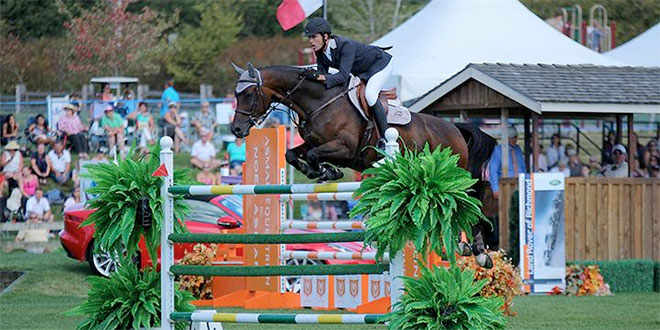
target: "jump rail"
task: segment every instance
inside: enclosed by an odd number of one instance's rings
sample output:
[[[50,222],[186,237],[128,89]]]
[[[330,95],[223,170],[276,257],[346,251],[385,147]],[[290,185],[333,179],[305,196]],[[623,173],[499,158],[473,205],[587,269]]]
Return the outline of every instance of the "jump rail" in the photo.
[[[245,313],[218,313],[214,311],[197,311],[195,312],[175,312],[171,314],[172,320],[177,321],[221,322],[232,323],[267,323],[290,324],[376,324],[383,315],[375,314],[267,314]]]
[[[283,222],[281,228],[284,229],[326,229],[349,230],[353,229],[356,230],[365,229],[365,226],[363,222],[355,221],[308,221],[292,220],[288,220]]]
[[[173,186],[173,153],[171,149],[173,142],[170,137],[165,136],[160,139],[161,148],[160,159],[169,174],[164,178],[161,190],[161,197],[163,201],[163,223],[161,233],[161,330],[173,330],[175,321],[235,322],[250,323],[376,323],[382,315],[346,314],[315,315],[311,314],[259,314],[241,313],[237,314],[219,313],[212,311],[199,311],[192,313],[178,313],[174,311],[174,276],[184,274],[214,276],[274,276],[377,274],[388,272],[391,279],[390,295],[392,306],[398,302],[402,293],[403,253],[399,253],[387,264],[327,265],[261,266],[195,266],[173,265],[173,244],[187,242],[270,244],[278,244],[312,242],[334,242],[363,241],[364,232],[351,232],[289,235],[271,234],[233,235],[173,234],[173,194],[206,195],[215,195],[280,194],[281,200],[312,199],[340,200],[336,198],[353,198],[352,193],[359,188],[360,182],[317,184],[259,185]],[[398,152],[398,132],[393,127],[386,131],[386,153],[392,155]]]

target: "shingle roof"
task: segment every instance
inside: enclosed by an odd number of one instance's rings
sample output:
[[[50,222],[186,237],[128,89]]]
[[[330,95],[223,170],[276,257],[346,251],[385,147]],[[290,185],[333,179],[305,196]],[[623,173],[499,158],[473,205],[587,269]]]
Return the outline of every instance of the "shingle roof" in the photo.
[[[467,68],[473,68],[528,97],[539,102],[592,103],[639,104],[660,104],[660,67],[621,67],[586,65],[506,64],[470,64]]]

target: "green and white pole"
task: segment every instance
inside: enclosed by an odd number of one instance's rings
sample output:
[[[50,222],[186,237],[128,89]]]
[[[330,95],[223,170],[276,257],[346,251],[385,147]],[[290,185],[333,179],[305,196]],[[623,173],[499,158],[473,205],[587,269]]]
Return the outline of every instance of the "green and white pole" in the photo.
[[[174,324],[170,317],[171,313],[174,312],[174,278],[169,268],[173,265],[173,243],[168,239],[169,235],[173,233],[173,199],[169,192],[169,187],[173,185],[173,152],[171,148],[173,144],[172,140],[169,136],[165,136],[160,139],[161,152],[160,150],[160,163],[165,165],[167,172],[167,176],[163,177],[161,189],[161,198],[163,202],[163,221],[161,231],[161,330],[170,330],[174,328]]]

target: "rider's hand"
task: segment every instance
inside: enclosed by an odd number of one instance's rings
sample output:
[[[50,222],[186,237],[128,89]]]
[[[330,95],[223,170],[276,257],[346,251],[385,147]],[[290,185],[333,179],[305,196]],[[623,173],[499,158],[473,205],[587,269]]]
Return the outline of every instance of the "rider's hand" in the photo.
[[[315,70],[306,70],[303,74],[306,79],[311,80],[317,80],[319,76],[319,72]]]

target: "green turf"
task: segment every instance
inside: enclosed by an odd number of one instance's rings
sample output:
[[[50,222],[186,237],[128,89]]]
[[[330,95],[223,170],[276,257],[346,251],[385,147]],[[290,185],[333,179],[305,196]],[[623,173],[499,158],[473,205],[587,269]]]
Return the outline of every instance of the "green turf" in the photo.
[[[72,317],[62,314],[85,299],[88,288],[85,278],[91,274],[86,263],[80,263],[67,257],[62,248],[50,254],[33,254],[21,251],[15,251],[11,253],[0,252],[0,270],[18,270],[28,272],[9,292],[0,295],[0,329],[73,329],[82,319],[78,317]],[[532,296],[516,298],[514,308],[519,316],[509,318],[509,328],[514,329],[660,329],[660,293],[621,293],[610,297],[590,297]],[[364,325],[276,325],[224,324],[225,329],[351,329],[382,329],[382,326]],[[317,313],[310,310],[279,310],[262,312],[285,313]],[[236,309],[222,309],[223,312],[261,312]]]

